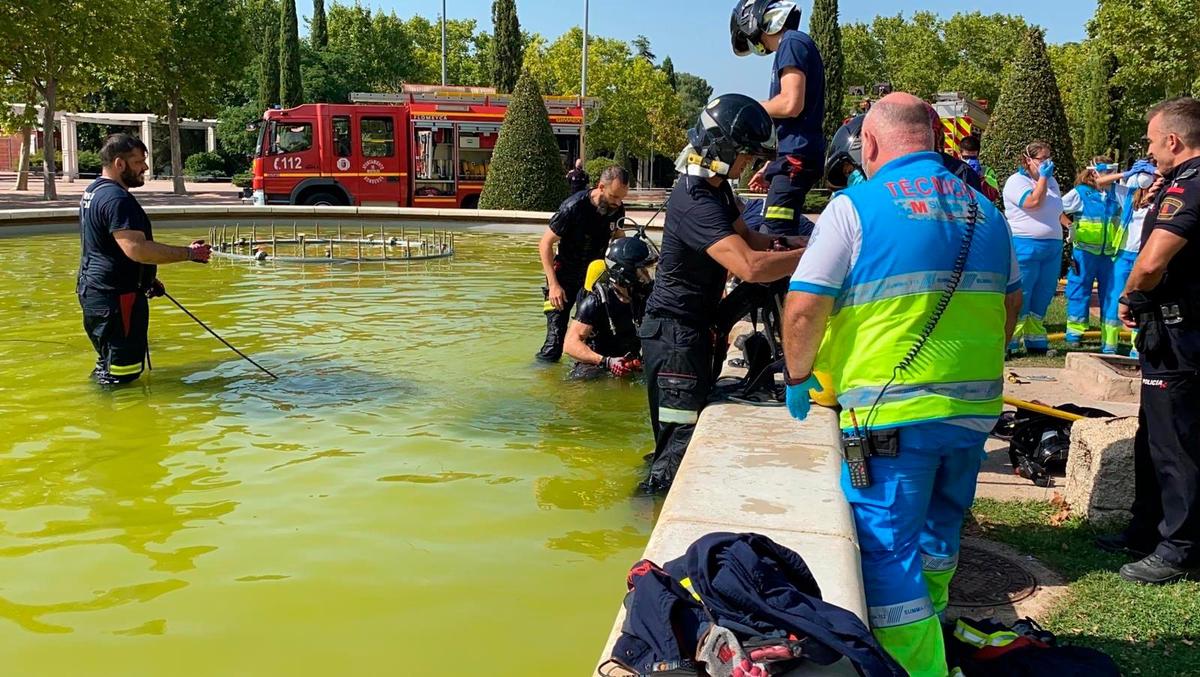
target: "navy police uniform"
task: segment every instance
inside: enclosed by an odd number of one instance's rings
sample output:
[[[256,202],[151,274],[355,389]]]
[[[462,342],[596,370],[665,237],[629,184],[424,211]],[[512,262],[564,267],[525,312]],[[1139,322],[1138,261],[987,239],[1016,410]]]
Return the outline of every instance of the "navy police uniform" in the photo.
[[[146,294],[156,279],[156,266],[132,261],[119,247],[113,233],[122,230],[142,231],[148,241],[153,239],[150,219],[129,191],[118,183],[106,178],[99,178],[85,189],[80,204],[81,258],[76,290],[83,313],[84,328],[97,353],[94,375],[100,382],[115,383],[134,381],[142,374],[146,355],[149,312]]]
[[[712,329],[728,271],[707,254],[708,247],[735,233],[734,225],[740,214],[738,203],[727,181],[715,188],[704,178],[681,176],[669,198],[654,285],[647,302],[646,314],[639,331],[642,347],[655,449],[649,477],[643,487],[654,492],[669,487],[690,441],[700,412],[706,403],[714,381],[712,364],[714,345]]]
[[[560,358],[571,311],[581,295],[588,265],[594,260],[602,259],[625,211],[623,206],[608,214],[601,214],[591,200],[589,190],[582,190],[567,198],[552,217],[548,227],[560,238],[554,262],[556,276],[566,295],[566,303],[561,310],[553,308],[548,299],[549,287],[543,287],[544,301],[543,309],[547,318],[547,330],[545,342],[537,358],[548,361],[556,361]]]
[[[637,327],[642,316],[642,309],[637,308],[645,304],[636,299],[631,303],[621,300],[608,283],[603,283],[584,295],[576,309],[575,320],[592,328],[592,332],[586,343],[594,352],[607,357],[640,356],[641,345],[637,333]],[[588,379],[603,376],[608,373],[604,366],[581,363],[576,363],[571,372],[571,378]]]
[[[1135,498],[1132,521],[1127,533],[1131,542],[1157,546],[1154,553],[1176,567],[1200,567],[1200,157],[1181,164],[1165,177],[1163,187],[1146,215],[1142,246],[1158,228],[1186,239],[1188,243],[1169,262],[1165,276],[1156,288],[1145,294],[1147,301],[1140,304],[1131,295],[1130,304],[1140,326],[1137,341],[1143,378],[1139,416],[1139,428],[1135,440]]]
[[[804,205],[807,194],[820,177],[824,161],[824,136],[823,132],[825,79],[822,58],[810,35],[798,30],[789,30],[784,33],[774,59],[770,98],[777,96],[781,90],[781,75],[786,68],[793,67],[803,72],[806,77],[804,108],[797,117],[775,120],[779,144],[779,157],[768,165],[764,178],[770,183],[765,210],[765,232],[777,236],[809,235],[814,225],[804,216]]]

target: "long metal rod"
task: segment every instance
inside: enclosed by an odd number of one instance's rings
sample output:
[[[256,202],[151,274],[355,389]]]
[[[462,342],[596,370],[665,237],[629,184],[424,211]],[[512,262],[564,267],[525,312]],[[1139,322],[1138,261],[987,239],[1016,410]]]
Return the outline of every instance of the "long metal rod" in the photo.
[[[441,42],[441,83],[443,87],[447,85],[447,49],[446,26],[446,1],[442,0]]]
[[[1022,400],[1009,396],[1003,396],[1004,403],[1015,407],[1032,411],[1049,416],[1069,421],[1073,421],[1088,418],[1085,416],[1068,412],[1044,405]]]
[[[581,109],[580,141],[579,158],[586,160],[586,143],[587,111],[584,105],[587,94],[587,76],[589,29],[589,0],[584,0],[584,12],[581,69],[581,91],[579,104]]]
[[[182,311],[208,332],[240,356],[274,379],[279,379],[276,375],[249,357],[232,345],[213,330],[201,320],[188,310],[173,297],[164,291],[164,295]]]

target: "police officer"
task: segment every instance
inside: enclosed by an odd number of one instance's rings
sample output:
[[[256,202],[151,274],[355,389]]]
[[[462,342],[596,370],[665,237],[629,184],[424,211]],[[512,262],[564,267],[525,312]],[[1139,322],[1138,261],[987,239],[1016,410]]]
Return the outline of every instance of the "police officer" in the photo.
[[[882,645],[909,673],[917,677],[948,674],[939,616],[947,605],[950,580],[956,568],[962,520],[973,499],[985,442],[1002,409],[1004,350],[1021,304],[1020,275],[1005,220],[991,204],[945,168],[935,148],[923,101],[909,94],[894,93],[880,99],[866,115],[862,130],[862,161],[869,181],[848,188],[833,199],[819,219],[808,249],[790,282],[784,321],[787,405],[794,418],[804,420],[809,412],[809,389],[821,391],[812,368],[831,373],[839,405],[845,455],[841,484],[852,508],[859,540],[870,626]],[[869,462],[857,452],[874,449]]]
[[[729,272],[746,282],[768,282],[786,277],[795,267],[802,250],[772,251],[785,246],[799,247],[801,241],[749,231],[740,217],[739,203],[728,182],[757,157],[772,157],[777,145],[772,121],[763,106],[746,95],[728,94],[709,101],[688,135],[689,143],[680,154],[676,167],[681,174],[669,198],[655,280],[640,330],[655,448],[649,476],[642,486],[652,492],[667,490],[672,482],[713,384],[713,323]]]
[[[139,139],[127,134],[116,134],[107,138],[99,154],[103,164],[101,176],[87,187],[80,201],[81,259],[76,290],[82,310],[84,327],[97,353],[97,361],[91,376],[101,385],[111,385],[136,380],[142,373],[147,350],[148,298],[165,294],[165,287],[156,277],[157,265],[185,261],[208,263],[211,247],[198,239],[185,248],[154,242],[150,220],[128,189],[144,185],[143,175],[147,170],[146,147]]]
[[[590,182],[590,177],[584,169],[584,164],[582,159],[577,159],[572,170],[565,175],[568,182],[571,193],[573,194],[587,189]]]
[[[596,188],[575,193],[564,201],[552,218],[539,243],[539,254],[546,280],[544,311],[547,321],[546,339],[536,358],[541,361],[555,362],[560,359],[571,310],[581,292],[589,262],[603,257],[610,241],[625,235],[618,225],[625,213],[623,200],[628,191],[628,173],[623,167],[611,166],[602,171]]]
[[[623,378],[641,369],[641,346],[636,331],[644,316],[645,303],[653,281],[651,269],[657,259],[645,241],[633,236],[613,241],[605,255],[606,278],[597,282],[578,304],[575,317],[569,325],[563,350],[577,361],[571,372],[571,378],[588,379],[608,374]]]
[[[1149,151],[1162,177],[1144,223],[1141,248],[1127,281],[1118,312],[1126,326],[1138,328],[1137,345],[1142,373],[1139,427],[1135,440],[1135,498],[1132,522],[1122,534],[1104,540],[1101,547],[1125,549],[1145,557],[1120,568],[1122,578],[1141,583],[1167,583],[1179,580],[1200,567],[1200,100],[1179,97],[1156,105],[1148,114]]]
[[[779,157],[756,173],[749,183],[750,189],[768,193],[765,211],[767,233],[775,235],[808,235],[813,225],[803,214],[806,195],[820,177],[824,158],[824,136],[823,132],[825,79],[823,62],[817,46],[809,35],[798,30],[801,13],[795,2],[784,0],[738,0],[733,10],[730,27],[733,50],[737,56],[774,54],[770,98],[762,104],[775,121],[779,143]]]

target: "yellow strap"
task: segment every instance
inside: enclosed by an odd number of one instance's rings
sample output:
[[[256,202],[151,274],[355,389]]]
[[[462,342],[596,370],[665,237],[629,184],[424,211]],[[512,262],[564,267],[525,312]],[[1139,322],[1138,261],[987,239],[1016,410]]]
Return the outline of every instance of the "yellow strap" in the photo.
[[[694,599],[699,602],[703,602],[700,597],[693,589],[692,583],[689,577],[684,577],[680,582],[683,587],[688,590]]]
[[[766,208],[765,213],[765,218],[770,219],[774,218],[783,219],[790,219],[794,218],[795,212],[793,208],[771,206]]]

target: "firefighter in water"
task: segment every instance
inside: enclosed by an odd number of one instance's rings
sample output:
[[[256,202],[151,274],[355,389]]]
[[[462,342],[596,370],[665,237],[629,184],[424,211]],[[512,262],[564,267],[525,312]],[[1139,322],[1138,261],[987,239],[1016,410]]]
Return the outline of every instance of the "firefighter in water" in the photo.
[[[571,372],[571,378],[590,379],[609,374],[615,377],[624,377],[641,370],[641,345],[637,335],[653,280],[652,268],[658,259],[644,240],[633,237],[617,239],[610,245],[603,262],[592,262],[601,269],[600,279],[592,284],[578,305],[575,317],[568,327],[563,351],[577,361]]]
[[[157,265],[186,261],[208,263],[211,253],[211,246],[198,239],[184,248],[154,242],[150,220],[129,190],[144,185],[143,175],[147,171],[146,148],[142,141],[128,134],[116,134],[107,138],[99,153],[102,163],[102,175],[86,188],[80,201],[81,258],[76,290],[83,313],[84,328],[98,354],[92,377],[103,386],[135,381],[144,370],[149,319],[148,298],[165,295],[165,287],[156,277]]]
[[[733,52],[739,56],[774,54],[770,98],[762,104],[774,121],[779,145],[779,157],[767,164],[750,179],[749,186],[752,190],[768,193],[765,210],[766,233],[778,236],[809,235],[813,225],[803,214],[805,199],[809,191],[821,177],[825,154],[823,129],[825,76],[821,54],[811,37],[798,29],[801,13],[796,3],[786,0],[738,0],[732,12],[730,29]]]
[[[628,172],[623,168],[615,165],[607,168],[600,175],[597,187],[589,191],[580,191],[567,198],[553,216],[539,243],[539,254],[546,280],[544,310],[547,320],[546,341],[535,357],[543,362],[556,362],[560,359],[571,310],[583,289],[587,269],[590,262],[602,258],[611,240],[625,236],[618,225],[625,214],[623,200],[628,192]]]

